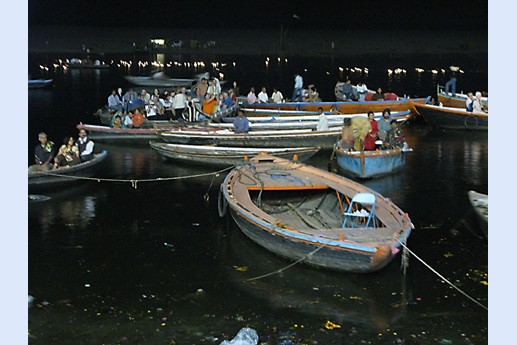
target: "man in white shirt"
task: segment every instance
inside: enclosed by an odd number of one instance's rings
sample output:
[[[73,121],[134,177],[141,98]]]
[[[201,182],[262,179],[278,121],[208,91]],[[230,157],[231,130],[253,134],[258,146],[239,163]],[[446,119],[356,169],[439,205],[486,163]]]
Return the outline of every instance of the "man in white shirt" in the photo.
[[[258,95],[258,99],[260,103],[267,103],[269,100],[269,98],[266,91],[266,87],[262,87],[261,91]]]
[[[275,88],[273,93],[272,96],[273,102],[278,103],[282,103],[284,100],[283,94],[277,89]]]

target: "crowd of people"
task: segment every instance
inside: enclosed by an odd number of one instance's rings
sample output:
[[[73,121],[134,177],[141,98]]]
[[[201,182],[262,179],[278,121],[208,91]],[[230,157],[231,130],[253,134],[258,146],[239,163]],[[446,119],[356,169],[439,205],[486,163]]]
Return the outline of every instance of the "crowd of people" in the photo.
[[[390,108],[385,108],[381,119],[375,120],[373,111],[368,112],[367,117],[359,116],[355,116],[351,118],[345,118],[341,138],[338,145],[345,150],[364,151],[373,151],[377,149],[404,149],[407,145],[404,134],[396,119],[392,119]]]
[[[237,101],[239,94],[239,88],[234,81],[232,88],[226,90],[221,87],[221,83],[216,77],[209,81],[204,76],[195,87],[188,91],[186,87],[169,90],[161,91],[156,87],[150,95],[145,88],[138,93],[131,87],[124,94],[122,88],[114,89],[107,99],[107,108],[113,114],[110,125],[111,127],[126,128],[139,128],[145,119],[153,120],[186,121],[193,122],[205,120],[220,111],[231,108]]]

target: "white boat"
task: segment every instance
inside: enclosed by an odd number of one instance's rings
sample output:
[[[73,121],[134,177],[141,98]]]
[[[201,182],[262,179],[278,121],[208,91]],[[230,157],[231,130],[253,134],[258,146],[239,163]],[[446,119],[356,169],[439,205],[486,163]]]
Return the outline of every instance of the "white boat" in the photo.
[[[315,131],[308,129],[285,130],[254,131],[247,133],[235,133],[229,129],[215,130],[204,129],[196,130],[183,129],[173,130],[165,130],[158,133],[162,140],[170,143],[194,145],[202,145],[213,144],[222,146],[241,147],[297,147],[318,146],[324,149],[331,149],[336,141],[340,138],[343,126],[331,128],[325,131]]]
[[[182,161],[190,163],[231,166],[240,164],[252,157],[261,154],[272,154],[278,157],[289,159],[295,158],[301,161],[307,160],[319,151],[320,147],[301,147],[279,148],[263,148],[241,147],[226,147],[214,145],[190,145],[174,144],[155,141],[151,141],[149,145],[165,158]]]

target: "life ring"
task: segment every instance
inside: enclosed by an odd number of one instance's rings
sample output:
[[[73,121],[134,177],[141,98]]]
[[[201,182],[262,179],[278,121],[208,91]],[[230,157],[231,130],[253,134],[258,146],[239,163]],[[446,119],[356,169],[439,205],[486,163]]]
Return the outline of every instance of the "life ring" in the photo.
[[[464,118],[464,125],[466,129],[476,129],[478,126],[478,121],[477,117],[471,115]]]
[[[228,203],[226,199],[223,194],[223,185],[221,185],[220,192],[218,196],[218,211],[219,215],[221,218],[225,216],[226,215]]]

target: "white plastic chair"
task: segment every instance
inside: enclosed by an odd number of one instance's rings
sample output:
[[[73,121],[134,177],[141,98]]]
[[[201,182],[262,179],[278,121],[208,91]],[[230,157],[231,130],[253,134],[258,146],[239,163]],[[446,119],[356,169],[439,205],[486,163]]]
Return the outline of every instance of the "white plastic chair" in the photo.
[[[343,223],[342,228],[348,227],[346,222],[350,221],[352,229],[354,227],[357,219],[361,220],[365,220],[365,227],[368,227],[372,221],[372,227],[376,228],[375,215],[375,210],[376,198],[374,194],[370,193],[357,193],[352,199],[347,209],[344,214],[344,219]],[[366,207],[371,207],[369,212],[364,209]],[[353,211],[355,207],[356,211]]]

